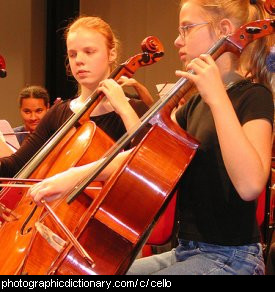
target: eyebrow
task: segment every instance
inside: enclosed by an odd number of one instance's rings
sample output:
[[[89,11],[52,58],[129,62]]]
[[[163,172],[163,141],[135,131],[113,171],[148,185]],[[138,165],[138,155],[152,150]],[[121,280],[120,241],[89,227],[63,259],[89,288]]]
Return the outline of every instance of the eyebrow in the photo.
[[[192,24],[192,22],[190,21],[182,21],[180,24],[180,26],[183,26]]]
[[[95,46],[88,46],[81,49],[87,50],[85,49],[97,49],[97,47]],[[78,49],[72,49],[74,48],[66,50],[69,52],[70,51],[75,51]]]

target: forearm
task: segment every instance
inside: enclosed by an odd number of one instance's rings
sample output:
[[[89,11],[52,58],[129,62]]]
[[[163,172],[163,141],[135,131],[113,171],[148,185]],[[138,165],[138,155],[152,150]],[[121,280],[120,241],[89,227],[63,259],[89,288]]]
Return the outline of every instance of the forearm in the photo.
[[[140,124],[141,123],[139,117],[129,103],[127,102],[124,107],[123,111],[119,112],[119,114],[123,122],[128,133],[129,134],[131,134]]]
[[[131,153],[133,149],[130,149],[130,150],[119,153],[101,172],[95,179],[95,181],[106,181],[123,163],[127,158],[130,153]],[[79,182],[85,178],[87,176],[92,174],[100,165],[100,164],[104,162],[105,158],[96,161],[89,164],[77,167],[72,168],[68,171],[72,171],[72,175],[78,176],[78,178]]]
[[[87,177],[92,175],[93,173],[104,159],[104,158],[99,160],[83,166],[71,168],[64,172],[55,175],[46,179],[41,182],[34,185],[30,188],[28,194],[33,198],[36,203],[41,204],[41,199],[45,199],[48,201],[52,201],[62,197],[66,195],[76,186]],[[96,178],[95,181],[103,181],[107,180],[110,175],[119,168],[124,161],[128,156],[131,151],[127,151],[119,154]]]
[[[137,82],[133,85],[140,98],[147,106],[151,106],[153,104],[154,100],[151,95],[147,88],[138,82]]]

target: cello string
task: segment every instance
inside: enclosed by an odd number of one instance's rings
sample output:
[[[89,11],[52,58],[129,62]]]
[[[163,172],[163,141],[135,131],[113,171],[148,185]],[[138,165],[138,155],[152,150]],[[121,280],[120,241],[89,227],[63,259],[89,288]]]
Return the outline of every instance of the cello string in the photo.
[[[43,180],[41,179],[36,179],[28,178],[30,179],[16,178],[4,178],[0,177],[0,182],[18,182],[16,183],[24,182],[36,182],[34,183],[40,182]]]

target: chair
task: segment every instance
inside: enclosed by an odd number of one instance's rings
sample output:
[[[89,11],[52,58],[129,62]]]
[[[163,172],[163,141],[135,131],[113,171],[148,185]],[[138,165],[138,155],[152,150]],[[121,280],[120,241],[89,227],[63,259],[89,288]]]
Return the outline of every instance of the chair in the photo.
[[[168,243],[172,238],[174,234],[175,224],[176,210],[177,192],[175,192],[172,196],[172,197],[165,210],[156,223],[156,224],[145,245],[142,250],[142,257],[144,257],[149,256],[153,254],[152,247],[153,246],[162,246]]]

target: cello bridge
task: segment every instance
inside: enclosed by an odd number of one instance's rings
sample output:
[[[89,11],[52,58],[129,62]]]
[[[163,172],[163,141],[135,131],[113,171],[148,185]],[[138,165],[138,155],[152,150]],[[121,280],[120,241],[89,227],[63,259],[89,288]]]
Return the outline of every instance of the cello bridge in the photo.
[[[37,230],[43,238],[47,241],[50,246],[54,248],[57,252],[61,252],[67,244],[68,243],[56,234],[53,231],[43,224],[39,222],[37,222],[36,221],[35,226]]]

